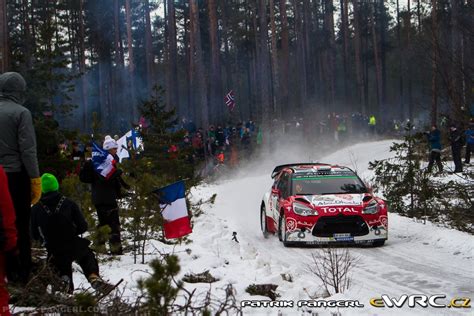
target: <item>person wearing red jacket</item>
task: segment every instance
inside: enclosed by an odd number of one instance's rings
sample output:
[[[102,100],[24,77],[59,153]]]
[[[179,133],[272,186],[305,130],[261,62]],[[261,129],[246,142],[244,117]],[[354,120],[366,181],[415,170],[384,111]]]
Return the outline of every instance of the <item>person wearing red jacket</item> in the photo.
[[[0,315],[10,315],[8,302],[9,300],[9,295],[6,286],[5,278],[6,274],[5,259],[5,253],[15,251],[17,242],[17,232],[15,222],[16,218],[14,209],[8,186],[8,180],[5,172],[2,166],[0,166],[0,245],[1,249],[0,254]]]

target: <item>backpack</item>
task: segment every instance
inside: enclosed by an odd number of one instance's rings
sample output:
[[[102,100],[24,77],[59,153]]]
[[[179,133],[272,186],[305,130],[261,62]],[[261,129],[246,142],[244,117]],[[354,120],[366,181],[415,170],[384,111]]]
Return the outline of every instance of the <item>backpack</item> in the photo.
[[[79,176],[80,181],[84,183],[88,183],[90,184],[94,182],[94,172],[93,164],[91,160],[88,160],[83,163],[80,169]]]
[[[61,211],[63,204],[67,199],[63,196],[58,203],[56,207],[53,211],[49,209],[46,205],[40,202],[40,205],[46,213],[48,217],[48,222],[44,232],[42,232],[44,240],[47,244],[46,245],[48,250],[57,251],[65,251],[71,249],[73,245],[76,238],[76,228],[72,221],[62,214]]]

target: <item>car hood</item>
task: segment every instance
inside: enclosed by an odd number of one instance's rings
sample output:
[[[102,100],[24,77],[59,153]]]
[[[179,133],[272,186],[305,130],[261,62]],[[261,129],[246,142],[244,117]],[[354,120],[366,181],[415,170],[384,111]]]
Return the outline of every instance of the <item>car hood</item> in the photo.
[[[363,205],[363,199],[367,194],[361,193],[363,194],[350,194],[318,195],[310,195],[298,196],[296,200],[299,199],[303,199],[315,207],[336,206],[351,206],[358,207]]]

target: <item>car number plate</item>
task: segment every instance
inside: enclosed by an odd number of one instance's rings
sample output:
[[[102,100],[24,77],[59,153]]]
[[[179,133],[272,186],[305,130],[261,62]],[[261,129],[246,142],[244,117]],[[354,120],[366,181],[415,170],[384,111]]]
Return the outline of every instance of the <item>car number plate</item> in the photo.
[[[334,236],[332,237],[336,238],[340,238],[351,237],[351,234],[349,233],[337,233],[332,235]]]
[[[334,239],[337,241],[352,241],[354,240],[354,236],[353,238],[350,233],[341,233],[339,234],[333,234]]]

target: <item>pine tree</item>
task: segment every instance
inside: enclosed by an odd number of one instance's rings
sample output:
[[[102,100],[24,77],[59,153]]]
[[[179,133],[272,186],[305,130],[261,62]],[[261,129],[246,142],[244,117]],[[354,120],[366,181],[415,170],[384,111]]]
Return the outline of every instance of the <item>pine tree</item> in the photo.
[[[144,305],[145,310],[152,315],[169,315],[171,312],[172,306],[178,294],[179,289],[182,285],[182,281],[178,281],[175,285],[174,279],[180,271],[179,258],[174,255],[169,255],[161,259],[154,259],[150,264],[152,271],[152,275],[146,279],[140,279],[138,282],[138,287],[143,293],[146,301]]]

